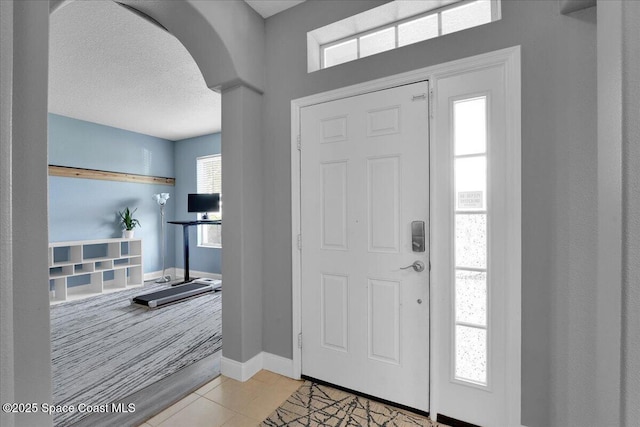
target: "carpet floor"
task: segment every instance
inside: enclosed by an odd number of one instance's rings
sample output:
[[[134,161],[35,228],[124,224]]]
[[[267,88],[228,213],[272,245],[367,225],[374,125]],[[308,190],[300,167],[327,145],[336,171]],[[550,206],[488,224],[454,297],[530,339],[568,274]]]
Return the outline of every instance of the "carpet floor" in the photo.
[[[312,427],[319,426],[338,426],[342,427],[351,426],[384,426],[388,427],[405,426],[446,427],[425,417],[349,393],[326,386],[320,385],[306,380],[305,383],[265,420],[261,423],[261,427],[298,426]]]
[[[168,287],[166,284],[151,284],[143,287],[51,306],[51,327],[53,390],[53,400],[56,405],[77,405],[81,403],[93,405],[110,404],[178,371],[183,368],[216,352],[221,349],[221,293],[209,294],[155,310],[129,304],[133,296]],[[54,414],[54,426],[67,426],[90,414],[76,412]]]

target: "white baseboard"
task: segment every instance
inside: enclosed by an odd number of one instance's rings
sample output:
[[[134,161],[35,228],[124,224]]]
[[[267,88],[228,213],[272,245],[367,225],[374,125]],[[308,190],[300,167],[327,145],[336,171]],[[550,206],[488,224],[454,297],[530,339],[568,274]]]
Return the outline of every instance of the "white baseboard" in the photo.
[[[190,277],[195,278],[195,277],[202,278],[218,279],[222,280],[222,275],[217,273],[213,273],[191,270],[190,271]],[[184,269],[182,268],[175,268],[175,276],[171,276],[174,277],[184,278]]]
[[[254,375],[262,369],[263,361],[262,353],[260,353],[243,363],[222,356],[221,361],[221,374],[233,379],[243,382],[249,380]]]
[[[221,361],[221,374],[231,378],[243,382],[249,379],[258,372],[263,369],[288,377],[293,378],[293,361],[270,353],[261,352],[249,360],[243,363],[222,356]]]
[[[291,378],[294,378],[293,360],[269,353],[263,351],[263,369]]]
[[[144,273],[143,278],[144,281],[147,281],[160,278],[162,274],[162,270],[157,270],[159,271],[147,272],[149,273]],[[165,275],[169,275],[173,278],[177,277],[176,276],[176,269],[172,267],[173,268],[166,268],[165,271]]]

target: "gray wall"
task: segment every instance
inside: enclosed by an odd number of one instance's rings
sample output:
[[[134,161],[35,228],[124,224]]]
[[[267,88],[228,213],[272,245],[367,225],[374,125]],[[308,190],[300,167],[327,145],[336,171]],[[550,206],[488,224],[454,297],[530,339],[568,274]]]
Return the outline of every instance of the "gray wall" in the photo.
[[[238,362],[245,362],[261,352],[263,345],[263,302],[263,251],[262,240],[264,223],[262,208],[263,194],[261,190],[263,153],[262,140],[262,96],[244,85],[222,91],[222,184],[224,224],[222,228],[222,241],[224,250],[222,260],[223,290],[225,300],[222,310],[223,357]],[[222,373],[225,374],[225,358],[222,362]]]
[[[598,364],[596,376],[601,397],[598,402],[598,425],[636,426],[640,417],[640,305],[640,222],[637,214],[640,209],[640,122],[637,115],[640,110],[640,2],[599,0],[598,5],[598,201],[598,293],[597,322]]]
[[[306,32],[383,3],[371,1],[309,1],[266,20],[266,77],[264,103],[264,195],[264,232],[263,351],[291,358],[291,284],[290,101],[300,97],[402,72],[516,45],[522,45],[522,198],[523,202],[522,325],[522,422],[529,427],[559,425],[590,425],[596,406],[594,372],[596,365],[594,335],[595,322],[597,145],[596,132],[596,11],[592,8],[567,16],[559,14],[558,1],[504,1],[501,21],[406,47],[310,74],[306,70]]]
[[[598,247],[597,346],[597,360],[596,379],[601,396],[598,402],[598,417],[595,421],[595,425],[622,425],[621,410],[621,358],[622,256],[622,178],[621,174],[622,116],[622,3],[608,0],[599,0],[597,8],[598,29],[597,39],[598,75]]]
[[[623,48],[622,53],[624,67],[622,74],[622,131],[623,225],[622,232],[624,237],[623,246],[622,340],[622,414],[624,426],[636,426],[640,419],[640,235],[640,159],[640,2],[623,2],[622,11],[622,44]]]
[[[0,301],[11,302],[0,305],[0,402],[14,402],[14,349],[13,292],[12,225],[12,212],[11,203],[12,199],[11,182],[12,108],[13,74],[13,2],[0,2],[0,163]],[[0,425],[13,425],[14,419],[13,414],[0,412]]]
[[[640,209],[640,122],[637,117],[640,110],[640,2],[599,0],[598,5],[598,211],[598,338],[598,363],[596,378],[601,397],[598,402],[598,425],[636,426],[640,417],[640,266],[640,221],[637,216]]]
[[[6,269],[11,269],[10,282],[1,284],[3,297],[13,295],[11,300],[0,299],[3,323],[7,306],[13,306],[7,313],[13,314],[8,326],[13,332],[6,331],[2,326],[2,379],[2,402],[51,402],[51,382],[49,304],[46,289],[41,285],[47,283],[47,228],[46,217],[47,205],[47,109],[48,3],[39,1],[21,1],[13,3],[13,16],[4,17],[10,8],[2,7],[2,39],[13,37],[13,61],[1,62],[2,94],[13,93],[12,100],[1,101],[3,130],[1,144],[2,155],[9,154],[10,160],[4,164],[0,174],[2,182],[2,202],[10,207],[10,219],[2,212],[1,232],[2,240],[2,279],[7,278]],[[2,425],[46,426],[51,424],[51,417],[40,412],[36,414],[17,414],[13,417],[2,415]],[[12,359],[13,363],[6,387],[4,380],[7,369],[6,363]],[[8,117],[12,117],[9,132],[4,134],[4,125],[9,124]],[[4,77],[13,67],[12,81]],[[13,381],[13,396],[8,389]],[[13,355],[5,358],[7,352]]]

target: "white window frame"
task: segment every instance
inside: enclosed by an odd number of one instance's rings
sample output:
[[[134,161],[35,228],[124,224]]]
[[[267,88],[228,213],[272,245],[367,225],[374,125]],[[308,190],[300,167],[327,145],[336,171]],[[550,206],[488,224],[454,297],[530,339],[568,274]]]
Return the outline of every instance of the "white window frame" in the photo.
[[[221,227],[221,225],[199,225],[197,228],[197,246],[203,248],[222,248],[221,242],[217,243],[203,243],[203,239],[205,231],[208,227]],[[199,169],[198,165],[200,161],[207,159],[216,158],[220,158],[220,165],[221,163],[221,154],[214,154],[212,155],[200,156],[196,158],[196,188],[198,193],[205,192],[201,190],[199,184],[200,184],[199,179],[197,172]],[[220,205],[220,211],[215,213],[208,213],[209,219],[222,219],[222,205]],[[202,219],[203,213],[197,213],[197,218],[198,220]],[[218,192],[214,190],[213,188],[213,192],[221,193],[221,187]]]
[[[452,308],[451,337],[452,348],[450,366],[450,381],[455,383],[486,390],[492,392],[492,363],[490,342],[492,338],[493,329],[491,311],[491,276],[492,272],[490,268],[492,255],[491,246],[491,231],[489,225],[493,215],[489,206],[490,200],[489,192],[493,191],[490,185],[489,172],[490,161],[489,138],[488,133],[489,123],[486,123],[486,146],[484,152],[468,154],[456,155],[453,140],[450,144],[451,148],[451,170],[454,174],[452,178],[452,195],[451,202],[452,226],[450,232],[450,239],[453,251],[452,259],[456,261],[452,265],[450,281],[452,285],[450,289],[451,293],[450,297],[454,304]],[[485,284],[487,291],[486,307],[487,317],[484,325],[457,321],[455,310],[456,292],[456,271],[482,272],[486,274]],[[458,214],[485,215],[486,219],[486,261],[484,267],[458,266],[456,256],[456,243],[455,228],[456,218]],[[486,330],[486,347],[487,351],[485,356],[487,362],[485,382],[478,382],[471,379],[457,376],[456,371],[457,364],[455,359],[457,340],[457,325]],[[470,210],[458,209],[456,200],[457,190],[455,186],[455,160],[463,158],[475,158],[484,156],[486,163],[486,173],[485,204],[483,209]],[[485,122],[489,120],[489,107],[491,93],[486,92],[479,92],[450,99],[452,108],[456,102],[485,98]]]
[[[395,44],[394,48],[386,50],[387,51],[399,48],[399,44],[398,27],[403,24],[424,18],[430,16],[436,15],[438,24],[438,35],[432,38],[443,36],[442,23],[442,12],[463,7],[469,4],[476,2],[480,0],[461,0],[461,1],[451,4],[400,20],[387,24],[382,25],[366,31],[350,35],[325,44],[320,45],[319,53],[320,69],[330,68],[334,66],[327,67],[325,63],[325,53],[326,49],[348,42],[352,40],[356,40],[357,46],[357,56],[354,60],[343,62],[345,63],[362,58],[360,50],[360,39],[370,34],[376,33],[385,29],[394,28],[395,40]],[[491,21],[485,24],[487,24],[501,19],[501,7],[500,0],[490,0],[491,4]],[[420,40],[422,41],[431,40],[430,39]],[[414,43],[406,44],[407,46]]]

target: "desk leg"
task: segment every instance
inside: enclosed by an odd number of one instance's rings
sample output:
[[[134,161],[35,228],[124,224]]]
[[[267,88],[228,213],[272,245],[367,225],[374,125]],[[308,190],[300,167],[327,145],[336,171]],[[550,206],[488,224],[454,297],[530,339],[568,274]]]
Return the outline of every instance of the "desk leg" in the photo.
[[[187,225],[183,225],[183,231],[184,253],[184,282],[190,282],[189,267],[189,230]]]

